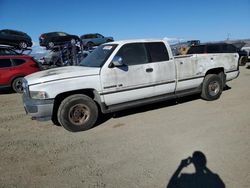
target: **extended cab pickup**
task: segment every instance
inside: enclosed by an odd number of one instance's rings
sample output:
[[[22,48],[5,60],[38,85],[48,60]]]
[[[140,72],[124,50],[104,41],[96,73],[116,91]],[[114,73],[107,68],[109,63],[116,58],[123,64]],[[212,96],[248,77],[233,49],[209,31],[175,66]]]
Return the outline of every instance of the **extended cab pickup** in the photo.
[[[239,75],[238,57],[238,53],[202,54],[195,54],[173,57],[169,44],[163,40],[130,40],[128,41],[117,41],[101,45],[82,61],[79,66],[74,66],[52,69],[39,72],[25,77],[23,84],[24,90],[23,99],[25,110],[33,119],[42,120],[52,120],[54,124],[59,124],[69,131],[82,131],[93,127],[98,117],[99,113],[107,113],[142,105],[165,100],[196,93],[201,93],[201,97],[206,100],[214,100],[219,98],[227,81],[234,79]]]

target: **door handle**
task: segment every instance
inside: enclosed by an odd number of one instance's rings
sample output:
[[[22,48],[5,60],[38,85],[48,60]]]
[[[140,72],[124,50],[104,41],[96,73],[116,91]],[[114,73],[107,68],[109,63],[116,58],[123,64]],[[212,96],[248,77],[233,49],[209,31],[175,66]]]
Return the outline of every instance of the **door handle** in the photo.
[[[148,68],[147,67],[146,72],[153,72],[153,68]]]

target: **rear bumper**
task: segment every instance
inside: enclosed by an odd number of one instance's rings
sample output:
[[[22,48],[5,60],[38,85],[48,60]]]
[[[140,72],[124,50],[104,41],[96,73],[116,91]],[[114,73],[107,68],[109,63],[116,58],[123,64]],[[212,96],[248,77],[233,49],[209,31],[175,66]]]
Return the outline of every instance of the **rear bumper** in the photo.
[[[43,100],[33,99],[30,98],[24,94],[23,96],[23,100],[24,106],[26,113],[32,117],[32,119],[34,119],[40,121],[44,121],[51,120],[52,116],[54,103],[54,99]]]
[[[230,81],[237,78],[239,76],[240,72],[241,71],[237,70],[235,71],[231,71],[226,73],[226,81]]]

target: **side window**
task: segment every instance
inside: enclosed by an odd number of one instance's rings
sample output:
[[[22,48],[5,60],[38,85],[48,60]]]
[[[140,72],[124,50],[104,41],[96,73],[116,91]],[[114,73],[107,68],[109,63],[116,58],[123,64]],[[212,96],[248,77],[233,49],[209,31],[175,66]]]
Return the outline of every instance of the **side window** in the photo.
[[[0,31],[0,34],[5,34],[3,35],[7,34],[5,30],[1,30],[3,31]]]
[[[14,31],[9,31],[10,34],[14,35],[18,35],[18,32]]]
[[[59,31],[58,36],[67,36],[67,34],[62,32],[60,32]]]
[[[9,60],[11,59],[0,59],[0,68],[5,68],[13,66],[12,65],[11,61]]]
[[[12,60],[14,64],[14,66],[18,66],[26,62],[25,61],[24,59],[12,59]]]
[[[169,61],[167,60],[169,60],[169,56],[168,52],[164,43],[160,42],[155,42],[153,43],[147,43],[145,44],[150,56],[151,60],[151,62]]]
[[[123,59],[123,63],[127,65],[132,65],[143,64],[148,63],[148,61],[146,49],[143,43],[132,43],[130,44],[125,44],[124,47],[123,45],[119,51],[118,50],[117,56],[119,56]]]
[[[97,38],[103,38],[103,36],[99,34],[97,34]]]
[[[207,53],[221,53],[221,48],[220,50],[221,45],[208,45],[207,48]]]
[[[0,55],[17,55],[17,53],[11,50],[7,49],[1,49],[0,47]]]
[[[232,46],[234,45],[228,44],[227,46],[226,44],[227,50],[226,49],[227,53],[236,53],[237,51],[236,47]]]
[[[199,45],[201,46],[191,46],[187,53],[188,54],[201,54],[205,53],[205,46],[203,45]]]

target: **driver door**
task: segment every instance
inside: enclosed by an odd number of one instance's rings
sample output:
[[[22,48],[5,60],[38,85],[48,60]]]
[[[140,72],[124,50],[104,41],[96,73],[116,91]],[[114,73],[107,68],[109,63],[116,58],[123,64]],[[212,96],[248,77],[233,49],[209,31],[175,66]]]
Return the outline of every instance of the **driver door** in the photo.
[[[102,85],[103,93],[102,91],[106,105],[114,105],[119,103],[123,103],[140,99],[147,98],[153,96],[154,87],[153,85],[155,73],[154,74],[153,68],[154,64],[149,62],[147,51],[143,43],[129,43],[131,44],[126,44],[120,48],[116,55],[122,58],[123,66],[102,69],[101,74]]]

